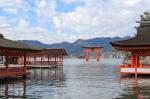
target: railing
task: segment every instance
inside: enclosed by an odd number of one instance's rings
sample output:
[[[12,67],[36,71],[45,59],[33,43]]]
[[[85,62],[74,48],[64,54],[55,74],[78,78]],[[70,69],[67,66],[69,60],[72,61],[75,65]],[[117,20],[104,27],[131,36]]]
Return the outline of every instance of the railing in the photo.
[[[134,68],[130,66],[132,65],[128,64],[122,64],[117,67],[122,68]]]
[[[122,64],[117,67],[122,68],[136,68],[133,66],[131,66],[131,64]],[[137,68],[150,68],[150,65],[146,65],[142,64],[142,65],[137,66]]]
[[[0,78],[8,77],[12,77],[19,76],[26,74],[27,72],[26,68],[22,67],[10,67],[12,68],[2,69],[0,71]]]
[[[118,70],[119,68],[119,74],[136,74],[134,75],[139,74],[150,74],[150,66],[148,65],[144,65],[140,66],[142,65],[138,66],[137,67],[137,68],[133,66],[129,65],[125,65],[121,64],[123,65],[119,65]]]

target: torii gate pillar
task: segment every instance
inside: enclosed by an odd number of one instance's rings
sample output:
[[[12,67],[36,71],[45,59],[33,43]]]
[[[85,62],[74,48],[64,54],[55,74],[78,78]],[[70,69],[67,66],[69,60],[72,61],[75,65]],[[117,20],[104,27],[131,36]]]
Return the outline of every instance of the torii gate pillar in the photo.
[[[83,46],[81,47],[85,49],[83,50],[85,53],[85,59],[87,63],[89,60],[89,53],[91,52],[95,52],[96,54],[96,60],[99,61],[100,61],[101,49],[104,47],[98,46],[93,46],[91,47],[87,46]]]

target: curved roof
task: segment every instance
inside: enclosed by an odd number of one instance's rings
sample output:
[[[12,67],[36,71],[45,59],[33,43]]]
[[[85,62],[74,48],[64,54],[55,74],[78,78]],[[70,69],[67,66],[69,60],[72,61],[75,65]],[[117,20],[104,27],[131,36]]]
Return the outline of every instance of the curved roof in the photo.
[[[0,48],[14,49],[28,50],[40,50],[43,48],[35,46],[31,46],[24,44],[21,43],[16,41],[11,40],[4,38],[4,37],[1,33],[0,36]]]
[[[110,42],[112,46],[117,47],[150,47],[150,22],[141,22],[140,27],[137,28],[137,35],[136,36],[126,40],[122,40],[118,41]]]
[[[60,55],[61,54],[65,56],[67,56],[68,55],[65,49],[61,48],[48,48],[43,50],[44,54],[56,55]]]
[[[103,46],[80,46],[83,48],[103,48]]]
[[[36,55],[41,56],[42,54],[45,55],[49,55],[54,56],[52,55],[56,56],[54,55],[60,55],[67,56],[68,54],[65,49],[61,48],[46,48],[48,49],[44,49],[37,53],[36,52]],[[27,54],[33,56],[35,53],[30,52],[30,53]]]

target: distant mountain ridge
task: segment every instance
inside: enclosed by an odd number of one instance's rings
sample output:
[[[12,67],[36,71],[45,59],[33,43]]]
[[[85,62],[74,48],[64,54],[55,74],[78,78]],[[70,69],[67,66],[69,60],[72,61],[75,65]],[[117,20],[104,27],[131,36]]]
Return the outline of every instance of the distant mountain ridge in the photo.
[[[46,48],[64,48],[69,54],[76,55],[80,55],[82,53],[82,49],[81,46],[84,45],[90,45],[99,46],[103,46],[104,48],[103,47],[103,52],[107,52],[112,51],[112,48],[109,42],[120,40],[122,40],[130,38],[130,36],[128,36],[124,37],[120,38],[122,37],[111,37],[113,38],[109,37],[97,37],[97,38],[82,40],[84,39],[79,39],[72,43],[67,42],[57,43],[49,44],[45,44],[39,41],[33,40],[18,40],[19,42],[30,45],[38,46]]]

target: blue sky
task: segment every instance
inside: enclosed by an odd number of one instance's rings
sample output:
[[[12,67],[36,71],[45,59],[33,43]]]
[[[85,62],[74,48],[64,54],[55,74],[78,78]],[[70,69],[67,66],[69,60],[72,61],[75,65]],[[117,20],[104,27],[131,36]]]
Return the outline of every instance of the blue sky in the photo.
[[[137,26],[135,21],[139,20],[139,16],[145,11],[148,11],[149,9],[150,0],[0,0],[0,32],[6,37],[10,39],[16,40],[20,40],[24,39],[27,40],[38,40],[45,43],[53,43],[60,42],[64,41],[73,42],[78,39],[87,39],[97,37],[108,37],[121,36],[121,37],[129,35],[132,36],[136,32],[134,27]]]

